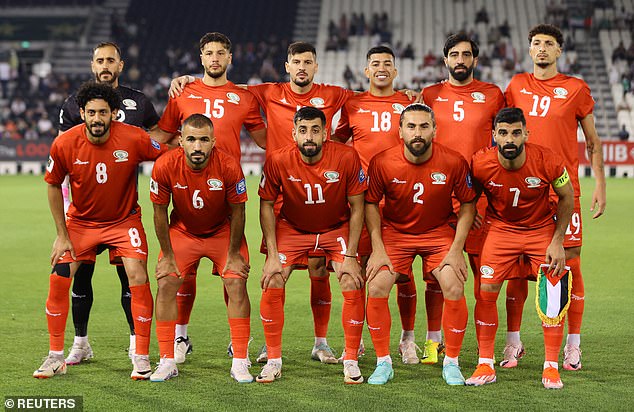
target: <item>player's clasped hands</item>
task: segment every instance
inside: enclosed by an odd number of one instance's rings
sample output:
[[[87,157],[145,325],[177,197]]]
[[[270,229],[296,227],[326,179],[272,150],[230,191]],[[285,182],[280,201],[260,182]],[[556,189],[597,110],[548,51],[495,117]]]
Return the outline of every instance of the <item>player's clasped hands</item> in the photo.
[[[55,266],[59,260],[67,251],[70,252],[72,258],[76,261],[76,255],[72,243],[68,237],[61,237],[58,235],[55,240],[53,246],[51,256],[51,267]]]
[[[174,273],[180,278],[181,276],[180,272],[176,264],[175,259],[172,254],[172,256],[164,256],[160,258],[156,266],[155,272],[155,276],[157,280]]]

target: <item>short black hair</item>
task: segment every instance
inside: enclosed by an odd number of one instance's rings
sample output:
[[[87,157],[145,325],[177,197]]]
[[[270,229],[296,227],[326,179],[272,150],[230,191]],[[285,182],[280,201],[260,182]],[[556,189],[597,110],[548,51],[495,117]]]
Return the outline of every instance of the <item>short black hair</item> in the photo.
[[[94,47],[93,52],[93,56],[96,51],[101,48],[106,47],[113,47],[116,51],[119,57],[119,59],[122,59],[122,55],[120,47],[117,44],[113,42],[101,42]]]
[[[494,120],[493,127],[496,128],[499,123],[512,123],[521,122],[523,126],[526,126],[526,120],[524,115],[522,109],[518,108],[502,108],[497,114]]]
[[[222,44],[222,46],[230,52],[232,48],[232,44],[229,38],[225,35],[221,33],[217,32],[210,32],[201,37],[199,41],[199,48],[201,52],[202,52],[205,45],[212,42],[216,42]]]
[[[212,131],[214,128],[213,122],[206,116],[201,114],[195,113],[186,118],[183,122],[181,128],[188,126],[195,128],[200,128],[209,127]]]
[[[89,81],[82,84],[77,93],[76,100],[79,108],[84,109],[89,101],[99,99],[106,101],[112,112],[113,111],[121,107],[122,98],[118,91],[109,84],[105,83],[98,83],[94,81]]]
[[[293,121],[295,125],[301,120],[313,120],[318,118],[321,120],[322,126],[326,126],[326,117],[323,111],[314,107],[308,106],[300,108],[295,114]]]
[[[466,42],[470,43],[472,50],[472,54],[474,58],[479,56],[479,47],[477,43],[473,40],[472,40],[470,36],[464,32],[460,32],[451,35],[447,38],[444,45],[443,50],[444,57],[448,57],[448,51],[457,45],[457,44],[462,42]]]
[[[554,25],[548,24],[540,24],[533,27],[529,32],[528,37],[529,45],[531,44],[534,36],[538,34],[542,34],[551,36],[555,38],[560,47],[562,47],[564,43],[564,38],[562,33],[560,29]]]
[[[400,115],[399,125],[402,126],[404,116],[408,112],[425,112],[430,113],[433,125],[436,125],[434,112],[433,112],[432,108],[424,104],[420,103],[412,103],[404,108]]]
[[[305,42],[298,41],[292,43],[288,46],[287,53],[288,57],[292,56],[296,54],[302,54],[300,53],[311,52],[316,58],[316,49],[312,44]]]
[[[376,54],[390,54],[395,59],[395,55],[393,51],[390,47],[386,46],[376,46],[371,48],[370,48],[367,53],[366,58],[368,60],[370,60],[371,55]]]

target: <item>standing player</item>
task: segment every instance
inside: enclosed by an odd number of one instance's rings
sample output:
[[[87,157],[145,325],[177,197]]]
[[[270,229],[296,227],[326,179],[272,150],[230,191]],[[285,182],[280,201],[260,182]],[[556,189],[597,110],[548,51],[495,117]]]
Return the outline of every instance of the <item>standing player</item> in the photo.
[[[161,359],[160,364],[149,380],[161,382],[178,375],[174,350],[175,327],[178,309],[176,296],[185,276],[195,275],[200,259],[207,257],[213,261],[215,266],[222,269],[223,284],[228,296],[227,310],[234,352],[231,376],[239,382],[246,383],[254,381],[248,370],[247,348],[250,335],[250,304],[246,286],[246,280],[249,270],[247,245],[244,237],[246,190],[246,184],[239,162],[233,157],[214,146],[216,140],[212,121],[201,114],[193,114],[183,121],[180,142],[182,147],[160,158],[154,166],[150,188],[152,201],[154,205],[154,222],[162,253],[156,268],[158,287],[156,303],[156,327]],[[171,199],[174,207],[168,219],[168,207]]]
[[[214,134],[217,139],[216,147],[230,155],[239,162],[241,157],[240,130],[244,125],[256,143],[264,149],[266,142],[266,128],[260,113],[258,102],[250,92],[227,80],[227,69],[232,60],[230,39],[222,33],[213,32],[203,35],[199,42],[200,56],[204,72],[203,79],[197,79],[185,86],[182,94],[169,100],[154,136],[162,141],[167,141],[177,134],[182,122],[192,114],[202,114],[214,121]],[[177,363],[184,362],[186,356],[192,349],[187,330],[196,294],[196,272],[186,273],[176,299],[178,303],[178,319],[176,324],[175,357]]]
[[[56,139],[52,145],[46,176],[50,209],[56,226],[57,235],[51,256],[52,271],[46,308],[50,342],[49,356],[33,376],[37,378],[46,378],[67,372],[63,355],[65,326],[69,308],[68,295],[72,278],[83,261],[94,264],[98,246],[104,244],[113,251],[112,257],[120,259],[125,267],[131,290],[131,306],[137,340],[131,379],[148,379],[151,373],[148,353],[153,304],[147,275],[146,262],[148,250],[137,198],[136,172],[140,162],[154,160],[167,149],[153,140],[141,129],[114,121],[122,99],[110,85],[86,82],[77,92],[77,101],[85,124],[76,126]],[[73,200],[65,219],[61,185],[66,175],[70,176]]]
[[[520,108],[504,108],[497,114],[494,125],[494,137],[498,147],[480,151],[473,156],[472,167],[473,175],[480,189],[484,191],[488,199],[487,220],[487,233],[481,255],[481,280],[480,293],[476,296],[475,319],[480,328],[476,329],[479,351],[478,368],[467,381],[468,385],[478,386],[496,381],[493,359],[498,319],[496,300],[504,280],[516,274],[519,256],[525,255],[536,274],[540,265],[546,263],[555,278],[565,272],[564,232],[570,220],[574,203],[573,189],[563,159],[552,151],[537,145],[525,143],[528,136],[525,118]],[[563,320],[555,326],[543,324],[545,355],[542,383],[548,389],[558,389],[563,387],[558,370],[558,360],[563,334]],[[558,198],[557,207],[548,199],[551,186]]]
[[[527,116],[527,127],[531,134],[531,141],[563,155],[575,194],[575,205],[570,225],[566,230],[564,245],[566,252],[566,264],[570,267],[573,278],[572,298],[568,318],[568,333],[566,345],[564,349],[564,368],[568,370],[581,370],[580,332],[584,307],[585,292],[581,268],[580,254],[582,242],[582,227],[578,170],[579,164],[577,145],[577,129],[580,124],[586,143],[586,148],[595,178],[595,186],[592,197],[590,210],[594,212],[593,218],[598,218],[604,213],[606,204],[606,187],[603,158],[601,143],[594,124],[593,110],[594,102],[588,85],[581,79],[564,75],[558,72],[556,62],[561,55],[563,43],[563,35],[557,27],[545,24],[533,27],[528,35],[529,45],[529,52],[534,64],[532,73],[522,73],[514,76],[505,92],[508,106],[521,108]],[[552,195],[550,200],[557,200]]]
[[[365,74],[369,81],[369,91],[350,97],[342,109],[341,118],[332,139],[346,143],[351,137],[353,146],[359,154],[364,171],[367,172],[370,161],[379,152],[400,144],[397,124],[403,109],[413,101],[408,96],[393,89],[393,82],[397,75],[394,52],[388,46],[378,46],[370,49],[366,54],[367,64]],[[419,364],[418,347],[415,342],[414,328],[417,304],[415,283],[407,276],[397,283],[398,292],[397,297],[402,326],[402,330],[399,348],[403,362],[407,364]],[[367,230],[363,230],[358,251],[363,265],[372,251]]]
[[[496,114],[504,105],[504,98],[502,92],[496,85],[475,79],[473,73],[478,63],[479,47],[465,32],[451,35],[447,38],[443,49],[444,61],[448,71],[448,80],[426,87],[422,92],[423,101],[433,109],[437,124],[436,142],[457,151],[468,161],[479,149],[492,146],[492,125]],[[428,327],[422,362],[426,364],[435,364],[438,360],[438,354],[443,350],[442,345],[441,322],[443,306],[443,297],[437,282],[426,282],[425,298]],[[465,247],[474,276],[474,292],[477,296],[479,281],[479,255],[483,239],[483,229],[474,227],[470,231],[466,241]],[[477,204],[476,226],[479,226],[486,207],[486,199],[482,198]],[[457,213],[461,203],[454,199],[454,209]]]
[[[119,77],[123,70],[124,64],[119,46],[111,42],[99,43],[94,49],[91,67],[96,82],[110,85],[118,91],[122,99],[122,103],[118,109],[116,120],[128,124],[149,130],[155,127],[159,118],[151,102],[142,92],[119,84]],[[93,301],[92,277],[94,272],[94,263],[83,262],[74,278],[72,294],[72,311],[75,334],[74,342],[66,361],[67,365],[73,365],[93,357],[93,352],[88,340],[87,334],[89,317]],[[120,264],[115,266],[121,283],[121,303],[129,325],[130,335],[129,357],[134,356],[135,344],[134,324],[131,312],[131,296],[125,267]],[[59,135],[77,125],[83,123],[78,103],[76,99],[76,94],[72,94],[65,101],[60,111],[59,122]],[[70,203],[68,192],[68,180],[62,184],[66,211]]]
[[[282,360],[281,356],[282,332],[284,320],[284,286],[296,265],[305,265],[310,252],[321,249],[332,264],[340,283],[344,297],[342,319],[345,339],[344,382],[350,384],[363,383],[363,378],[358,366],[357,357],[364,320],[364,280],[357,259],[357,247],[363,223],[363,203],[366,181],[358,155],[353,148],[326,140],[328,133],[326,117],[321,110],[306,106],[296,112],[292,134],[297,143],[269,154],[265,163],[259,191],[260,199],[260,219],[267,250],[261,283],[263,291],[260,308],[269,359],[257,378],[258,382],[271,382],[281,377]],[[274,203],[281,194],[282,205],[277,219],[274,210]]]
[[[407,106],[401,114],[399,132],[404,143],[384,151],[374,157],[369,168],[369,186],[366,202],[366,222],[372,241],[372,254],[368,262],[368,289],[367,322],[377,356],[377,367],[367,382],[374,384],[386,384],[394,375],[389,349],[391,318],[388,303],[389,293],[398,276],[413,277],[412,264],[417,255],[423,258],[423,275],[426,280],[433,276],[440,285],[446,306],[443,322],[447,345],[442,376],[449,385],[464,385],[465,380],[457,363],[467,323],[468,313],[464,292],[468,271],[462,254],[464,243],[475,216],[475,193],[471,186],[468,164],[458,153],[432,142],[436,129],[433,111],[428,106],[418,103]],[[461,203],[454,229],[449,224],[453,214],[452,195]],[[385,201],[381,218],[378,202]]]

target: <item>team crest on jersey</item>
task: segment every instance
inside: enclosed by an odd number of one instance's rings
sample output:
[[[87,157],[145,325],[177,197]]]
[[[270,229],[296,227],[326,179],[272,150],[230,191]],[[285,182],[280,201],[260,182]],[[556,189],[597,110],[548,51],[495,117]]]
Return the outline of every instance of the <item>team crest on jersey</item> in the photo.
[[[485,100],[486,98],[484,94],[480,92],[473,92],[472,94],[471,92],[471,96],[474,100],[472,101],[475,103],[485,103]]]
[[[223,185],[222,181],[221,181],[217,179],[208,179],[207,182],[210,191],[215,191],[222,190]]]
[[[404,109],[404,106],[398,103],[394,103],[393,105],[392,103],[392,108],[394,109],[394,113],[397,114],[401,114]]]
[[[159,150],[161,149],[161,147],[159,143],[153,139],[149,139],[151,140],[151,144],[154,149]]]
[[[326,183],[334,183],[339,181],[340,174],[336,171],[326,171],[325,173],[324,171],[324,176],[327,180],[326,179]]]
[[[556,99],[566,99],[569,92],[568,91],[568,90],[562,87],[558,87],[553,90],[555,100]]]
[[[482,278],[491,279],[493,278],[494,270],[494,269],[489,266],[485,265],[484,265],[480,267],[480,272],[482,276],[481,275]]]
[[[364,172],[362,168],[360,168],[359,173],[359,182],[362,183],[367,179],[367,177]]]
[[[228,103],[236,104],[239,104],[240,100],[240,98],[238,94],[232,92],[230,92],[226,94],[228,101]]]
[[[318,108],[322,108],[325,106],[325,102],[323,98],[317,97],[313,97],[315,98],[310,99],[310,103],[313,107]]]
[[[126,110],[137,110],[137,102],[131,99],[124,99],[122,102],[125,107]]]
[[[445,174],[440,172],[433,172],[431,175],[432,180],[433,180],[432,184],[437,185],[442,185],[446,184],[446,180],[447,178]]]
[[[287,258],[285,254],[279,253],[278,254],[278,258],[279,256],[280,263],[285,264],[286,264],[287,260]]]
[[[525,182],[526,182],[528,186],[526,187],[531,188],[537,188],[540,186],[541,180],[540,178],[530,176],[525,178]]]
[[[160,194],[159,193],[158,184],[155,180],[151,178],[150,181],[150,192],[156,195]]]
[[[115,162],[124,162],[128,161],[128,157],[129,155],[127,151],[123,150],[117,150],[113,152],[113,156],[116,158]]]
[[[46,168],[46,170],[50,173],[52,172],[54,165],[55,162],[51,156],[49,156]]]
[[[236,190],[237,194],[244,194],[246,191],[246,183],[244,178],[243,177],[236,185]]]

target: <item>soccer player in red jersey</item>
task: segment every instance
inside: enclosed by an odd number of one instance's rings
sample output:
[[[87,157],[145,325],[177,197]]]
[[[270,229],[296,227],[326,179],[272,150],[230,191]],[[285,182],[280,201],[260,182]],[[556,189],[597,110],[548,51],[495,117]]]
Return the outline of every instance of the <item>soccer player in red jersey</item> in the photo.
[[[241,157],[240,132],[243,124],[257,144],[264,149],[266,142],[266,129],[257,100],[250,92],[227,80],[227,69],[232,59],[230,39],[222,33],[212,32],[204,35],[199,42],[200,56],[204,71],[203,79],[195,78],[193,82],[186,85],[181,95],[170,99],[158,124],[157,138],[168,141],[177,133],[183,121],[192,114],[202,114],[213,120],[217,148],[231,155],[239,162]],[[175,354],[177,363],[185,362],[187,354],[191,352],[193,346],[188,335],[188,326],[196,295],[196,273],[184,274],[184,280],[177,296],[179,310],[176,326]],[[228,302],[226,292],[224,299]]]
[[[369,91],[350,97],[342,109],[341,118],[332,139],[346,143],[350,138],[360,157],[363,169],[367,172],[371,159],[382,151],[400,144],[401,140],[398,134],[398,124],[402,110],[414,100],[403,93],[394,90],[393,83],[398,73],[395,64],[394,52],[388,46],[377,46],[370,49],[366,54],[367,64],[365,74],[369,81]],[[402,329],[399,350],[403,362],[407,364],[418,364],[419,360],[414,332],[417,299],[415,283],[405,276],[397,282],[398,291],[397,298],[401,319]],[[362,232],[359,249],[363,267],[371,252],[371,243],[366,229]]]
[[[473,155],[472,170],[476,187],[484,191],[488,199],[487,220],[487,232],[481,255],[481,280],[480,293],[476,296],[475,321],[480,327],[476,329],[479,351],[478,368],[465,383],[477,386],[497,381],[493,363],[495,338],[498,322],[496,300],[504,280],[517,275],[518,258],[523,255],[528,259],[535,274],[541,264],[546,264],[555,278],[565,271],[564,233],[572,213],[574,201],[573,189],[563,159],[551,150],[526,142],[528,135],[525,118],[520,108],[504,108],[497,114],[494,125],[494,137],[498,147],[483,150]],[[542,382],[546,388],[555,389],[563,387],[558,370],[558,360],[563,334],[563,321],[553,326],[543,324],[545,348],[545,358]],[[558,202],[556,206],[549,198],[551,187],[557,195]]]
[[[451,34],[447,39],[443,49],[444,61],[448,71],[448,79],[423,89],[422,93],[423,101],[433,109],[437,124],[437,130],[435,141],[458,152],[468,161],[479,149],[492,146],[492,125],[496,114],[504,105],[504,97],[501,90],[496,85],[475,79],[473,73],[478,62],[479,52],[478,44],[464,33]],[[443,352],[441,326],[443,299],[439,285],[435,282],[428,282],[425,297],[428,330],[424,347],[422,363],[433,364],[438,361],[438,354]],[[477,203],[476,224],[470,231],[465,244],[465,249],[469,256],[470,265],[474,274],[474,293],[477,294],[479,282],[479,256],[483,239],[483,229],[480,224],[486,208],[486,200],[483,196]],[[460,203],[454,200],[454,208],[457,213]]]
[[[76,126],[60,136],[53,142],[45,177],[48,187],[49,204],[57,232],[51,255],[52,271],[46,307],[50,345],[49,356],[33,376],[37,378],[47,378],[67,372],[63,354],[65,325],[69,309],[69,291],[72,279],[82,262],[94,263],[98,246],[104,244],[113,251],[112,257],[122,261],[127,273],[132,297],[131,305],[136,335],[136,353],[133,359],[132,379],[146,379],[150,377],[149,346],[153,305],[146,268],[147,244],[138,203],[136,177],[138,165],[142,162],[154,160],[168,149],[153,140],[142,129],[114,121],[121,103],[120,96],[109,84],[85,83],[78,92],[77,98],[84,124]],[[71,189],[73,200],[65,218],[61,185],[66,175],[70,176]]]
[[[222,269],[222,280],[228,296],[227,310],[234,352],[231,376],[239,382],[246,383],[254,381],[248,370],[247,348],[250,335],[250,304],[246,286],[246,280],[249,270],[247,245],[244,237],[246,190],[246,183],[239,163],[234,157],[215,147],[215,135],[212,121],[201,114],[192,114],[182,124],[180,142],[182,147],[160,158],[154,166],[150,188],[151,199],[154,204],[154,222],[162,253],[156,268],[158,287],[156,303],[156,326],[161,362],[149,380],[161,382],[178,375],[174,354],[175,327],[177,319],[177,293],[186,276],[195,274],[200,260],[205,257],[213,261],[215,267]],[[168,219],[168,210],[170,198],[174,207]]]
[[[566,264],[570,267],[573,278],[572,300],[568,316],[568,334],[564,354],[564,368],[568,370],[581,370],[580,334],[584,307],[585,292],[581,268],[580,254],[582,242],[582,227],[578,170],[579,164],[577,144],[577,130],[580,125],[585,139],[587,152],[595,178],[595,186],[592,196],[590,210],[594,212],[593,218],[598,218],[604,213],[606,204],[606,186],[601,142],[595,127],[593,112],[594,102],[589,87],[583,80],[558,73],[556,63],[562,52],[563,36],[558,27],[542,24],[532,28],[528,35],[529,45],[529,52],[534,64],[532,73],[522,73],[514,76],[508,86],[505,94],[508,106],[521,108],[526,115],[527,127],[531,136],[531,142],[548,148],[563,156],[575,193],[575,206],[570,225],[566,230],[564,245],[566,252]],[[551,200],[555,201],[556,197],[551,192]]]
[[[331,263],[337,275],[344,296],[342,319],[345,339],[344,382],[350,384],[363,383],[363,378],[358,366],[357,357],[364,321],[364,280],[357,258],[357,247],[363,223],[363,201],[367,183],[358,155],[354,148],[327,140],[326,117],[322,111],[313,107],[303,107],[295,113],[293,134],[296,144],[270,153],[265,163],[259,189],[261,225],[267,248],[267,256],[263,269],[261,283],[263,291],[260,309],[268,353],[268,361],[256,379],[260,382],[271,382],[280,377],[282,365],[281,348],[284,317],[284,286],[296,265],[306,265],[309,253],[321,249]],[[278,217],[274,211],[274,203],[281,194],[282,203]]]
[[[443,292],[446,306],[443,322],[447,345],[442,376],[449,385],[464,385],[464,379],[458,365],[458,359],[467,323],[468,313],[464,292],[464,284],[467,278],[467,268],[462,252],[467,234],[475,216],[475,193],[472,189],[468,165],[458,152],[432,142],[436,129],[433,111],[426,105],[418,103],[407,106],[401,113],[399,132],[403,143],[380,153],[371,160],[369,171],[369,187],[366,199],[366,222],[372,241],[372,253],[367,265],[368,283],[367,323],[377,355],[377,367],[367,382],[374,384],[385,384],[394,377],[389,348],[391,320],[388,303],[389,293],[396,279],[402,275],[413,277],[412,264],[417,255],[423,257],[423,279],[436,278]],[[452,200],[454,196],[461,204],[454,228],[449,225],[454,214]],[[385,200],[381,218],[379,202]]]

